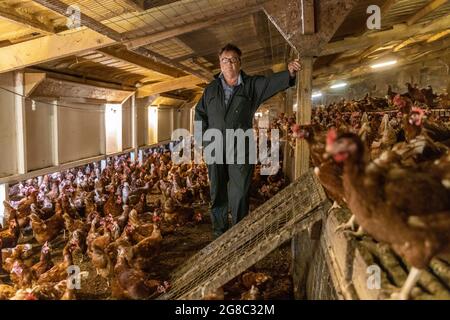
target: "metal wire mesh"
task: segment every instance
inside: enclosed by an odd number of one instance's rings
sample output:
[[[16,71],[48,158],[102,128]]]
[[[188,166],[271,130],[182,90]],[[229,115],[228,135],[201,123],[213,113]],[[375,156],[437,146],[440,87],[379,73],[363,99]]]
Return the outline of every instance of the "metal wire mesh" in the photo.
[[[158,298],[160,299],[201,299],[204,292],[220,287],[253,265],[291,237],[296,227],[306,227],[316,219],[323,211],[327,198],[319,182],[311,170],[281,191],[271,199],[256,209],[238,224],[192,257],[180,268],[174,272],[171,278],[171,290]]]

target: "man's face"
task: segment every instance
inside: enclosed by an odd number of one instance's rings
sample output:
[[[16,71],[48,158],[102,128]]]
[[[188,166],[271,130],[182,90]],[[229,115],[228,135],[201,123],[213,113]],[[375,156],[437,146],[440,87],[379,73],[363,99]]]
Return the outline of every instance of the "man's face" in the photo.
[[[240,61],[239,57],[237,53],[233,51],[225,51],[219,56],[220,62],[221,72],[223,73],[226,78],[230,78],[233,79],[238,77],[240,70]]]

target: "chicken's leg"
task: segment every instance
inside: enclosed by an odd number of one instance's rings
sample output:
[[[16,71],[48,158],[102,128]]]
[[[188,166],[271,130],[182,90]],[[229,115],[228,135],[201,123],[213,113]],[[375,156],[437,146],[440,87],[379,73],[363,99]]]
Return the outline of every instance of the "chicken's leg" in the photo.
[[[339,225],[335,230],[335,232],[347,230],[355,230],[355,215],[352,215],[350,219],[345,223]]]
[[[329,214],[332,210],[336,209],[340,209],[341,207],[338,203],[337,201],[334,201],[332,205],[328,211],[327,213]]]
[[[345,230],[345,233],[354,237],[359,238],[365,235],[365,233],[362,227],[360,226],[359,226],[356,232],[349,230]]]
[[[408,300],[410,293],[420,278],[421,270],[414,267],[412,267],[406,280],[404,284],[399,293],[394,293],[391,295],[391,299]]]

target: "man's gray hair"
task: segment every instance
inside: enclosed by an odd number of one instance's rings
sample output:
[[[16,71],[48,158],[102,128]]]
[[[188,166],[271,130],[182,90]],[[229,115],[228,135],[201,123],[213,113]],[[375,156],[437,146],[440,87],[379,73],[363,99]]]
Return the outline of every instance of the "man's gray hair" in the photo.
[[[242,53],[242,52],[236,45],[229,43],[228,43],[220,50],[219,55],[220,56],[223,52],[228,51],[233,51],[238,54],[239,58],[241,57]]]

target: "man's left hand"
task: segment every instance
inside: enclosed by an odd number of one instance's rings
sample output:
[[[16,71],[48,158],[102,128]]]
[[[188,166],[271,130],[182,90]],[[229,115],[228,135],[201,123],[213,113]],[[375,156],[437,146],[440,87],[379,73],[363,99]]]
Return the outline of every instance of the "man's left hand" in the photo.
[[[293,78],[295,77],[297,72],[302,69],[302,67],[299,59],[296,59],[292,61],[288,64],[288,70],[291,78]]]

